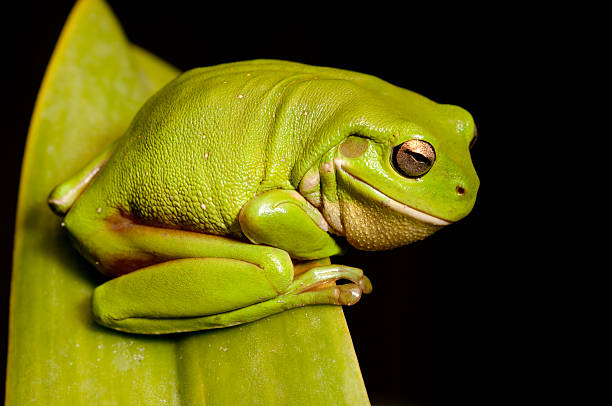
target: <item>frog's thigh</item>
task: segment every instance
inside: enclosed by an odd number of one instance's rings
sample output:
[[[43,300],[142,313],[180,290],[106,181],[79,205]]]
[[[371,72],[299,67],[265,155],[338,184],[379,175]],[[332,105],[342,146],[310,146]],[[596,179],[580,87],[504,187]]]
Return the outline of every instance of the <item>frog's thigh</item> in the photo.
[[[92,304],[92,311],[97,322],[110,328],[143,333],[170,332],[198,329],[189,320],[234,310],[275,297],[279,294],[260,267],[251,263],[239,260],[226,258],[187,258],[172,260],[147,267],[111,280],[95,289]]]
[[[259,246],[229,238],[182,230],[169,229],[135,223],[116,212],[105,216],[103,211],[99,218],[94,215],[98,210],[77,206],[68,212],[64,220],[65,226],[75,239],[80,250],[91,262],[99,265],[104,273],[113,276],[124,274],[166,261],[187,258],[213,258],[230,259],[244,262],[257,266],[278,292],[284,290],[293,279],[293,264],[287,252],[273,247]]]
[[[251,241],[257,244],[264,244],[280,248],[286,251],[293,257],[299,259],[313,259],[324,258],[341,253],[341,248],[338,244],[327,232],[327,224],[320,212],[295,191],[283,190],[271,190],[257,196],[251,200],[242,208],[239,218],[242,231]]]

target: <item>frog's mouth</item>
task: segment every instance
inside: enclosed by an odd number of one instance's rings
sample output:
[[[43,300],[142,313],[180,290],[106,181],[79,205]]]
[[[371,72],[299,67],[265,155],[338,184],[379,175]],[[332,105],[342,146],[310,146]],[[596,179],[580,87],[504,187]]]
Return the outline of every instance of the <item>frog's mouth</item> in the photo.
[[[346,238],[350,244],[361,250],[385,250],[409,244],[427,237],[451,222],[423,212],[400,202],[394,199],[348,171],[342,159],[337,159],[333,161],[337,172],[340,216]]]
[[[344,161],[340,159],[335,159],[334,163],[337,170],[348,178],[353,182],[357,183],[370,190],[374,199],[390,209],[396,212],[412,218],[418,221],[429,224],[439,226],[445,226],[451,224],[452,222],[434,216],[409,206],[394,199],[347,170],[347,168],[343,166]]]

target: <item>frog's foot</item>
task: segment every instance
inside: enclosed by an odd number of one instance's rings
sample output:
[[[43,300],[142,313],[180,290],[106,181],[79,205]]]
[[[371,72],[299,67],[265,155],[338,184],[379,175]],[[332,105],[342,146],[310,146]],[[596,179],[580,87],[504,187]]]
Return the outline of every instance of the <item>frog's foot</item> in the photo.
[[[300,300],[304,298],[304,304],[308,304],[325,303],[343,305],[353,305],[358,301],[363,293],[367,294],[372,291],[372,285],[361,269],[340,265],[330,265],[313,268],[298,276],[290,285],[287,290],[282,296],[298,296]],[[345,279],[351,281],[352,283],[340,285],[335,285],[335,281]]]

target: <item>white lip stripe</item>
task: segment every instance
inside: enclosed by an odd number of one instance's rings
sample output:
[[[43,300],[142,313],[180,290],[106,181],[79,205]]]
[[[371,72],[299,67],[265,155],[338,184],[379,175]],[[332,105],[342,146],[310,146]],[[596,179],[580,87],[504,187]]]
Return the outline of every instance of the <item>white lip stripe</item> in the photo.
[[[387,206],[396,211],[414,218],[422,222],[431,224],[439,226],[445,226],[451,224],[451,223],[445,220],[438,218],[417,210],[408,206],[397,201],[387,197],[388,201],[385,202]]]
[[[362,183],[381,196],[383,202],[386,206],[395,211],[416,219],[417,220],[426,223],[438,226],[445,226],[451,224],[451,222],[435,217],[423,212],[406,205],[391,198],[373,187],[367,183],[357,178],[342,168],[343,160],[338,158],[337,157],[334,161],[335,166],[344,173],[356,181]]]

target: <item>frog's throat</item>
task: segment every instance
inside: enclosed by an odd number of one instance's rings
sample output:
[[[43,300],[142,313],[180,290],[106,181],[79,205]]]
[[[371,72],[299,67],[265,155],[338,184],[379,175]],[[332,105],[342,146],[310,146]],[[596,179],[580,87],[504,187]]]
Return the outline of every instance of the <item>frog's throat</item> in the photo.
[[[333,161],[336,169],[353,181],[361,184],[371,190],[372,194],[378,197],[380,202],[391,210],[414,219],[423,223],[441,227],[451,224],[451,222],[431,215],[411,207],[396,200],[385,194],[368,183],[362,180],[356,176],[350,173],[347,169],[343,167],[344,161],[340,158],[335,158]]]

